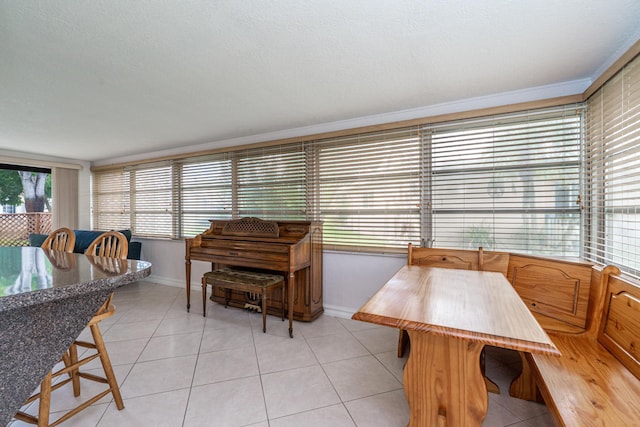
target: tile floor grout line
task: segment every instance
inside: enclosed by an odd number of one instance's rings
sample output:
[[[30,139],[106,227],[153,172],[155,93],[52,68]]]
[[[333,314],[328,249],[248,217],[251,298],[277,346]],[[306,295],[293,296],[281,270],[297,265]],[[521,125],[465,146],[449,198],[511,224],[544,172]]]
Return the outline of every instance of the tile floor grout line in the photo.
[[[202,330],[200,334],[201,336],[200,341],[198,345],[198,350],[196,354],[196,358],[193,371],[188,393],[187,394],[187,402],[185,406],[183,416],[182,427],[184,427],[187,419],[189,404],[194,385],[195,378],[196,372],[200,358],[200,350],[202,347],[202,342],[204,338],[204,335],[206,327],[206,318],[204,314],[205,321],[202,326]],[[176,299],[177,302],[177,296]]]
[[[297,416],[297,420],[315,419],[322,422],[314,412],[336,406],[334,413],[338,413],[336,408],[340,405],[340,419],[345,423],[350,423],[357,427],[359,420],[362,427],[367,416],[371,417],[371,410],[381,404],[379,414],[375,408],[373,417],[381,415],[395,421],[386,424],[389,425],[406,425],[403,421],[405,408],[398,412],[397,404],[402,401],[398,393],[402,393],[403,388],[402,383],[394,373],[399,369],[399,365],[394,363],[387,351],[375,353],[365,344],[367,340],[363,338],[368,334],[361,334],[362,342],[357,335],[361,332],[375,329],[377,328],[368,328],[362,329],[358,325],[351,323],[356,321],[328,316],[319,322],[310,322],[303,324],[297,324],[295,328],[304,344],[310,353],[309,362],[314,361],[313,365],[297,366],[272,372],[264,372],[260,364],[258,349],[259,345],[277,345],[282,337],[278,335],[269,334],[263,338],[261,332],[256,326],[257,318],[248,317],[248,326],[251,332],[251,343],[262,395],[261,400],[265,410],[266,420],[241,424],[246,427],[255,426],[271,426],[275,420],[282,420],[291,416]],[[138,317],[153,316],[156,309],[162,307],[162,316],[153,329],[150,336],[143,338],[144,344],[132,363],[127,363],[130,367],[121,382],[123,386],[130,377],[135,367],[147,363],[156,361],[195,356],[195,360],[189,385],[164,391],[158,391],[125,399],[129,401],[148,398],[154,396],[181,390],[181,396],[187,396],[185,401],[180,400],[180,405],[173,408],[171,414],[176,417],[176,427],[179,418],[183,427],[187,427],[187,416],[193,411],[194,416],[207,416],[207,407],[191,401],[197,393],[193,391],[195,384],[198,364],[201,360],[202,355],[224,351],[238,351],[236,347],[229,349],[220,348],[216,345],[209,345],[206,341],[208,323],[213,321],[211,317],[204,317],[205,321],[199,326],[197,331],[190,331],[192,323],[186,315],[186,308],[178,304],[186,296],[183,289],[173,293],[164,286],[148,282],[144,284],[139,282],[119,295],[122,299],[117,302],[128,308],[124,313],[132,312],[128,318],[132,319]],[[300,410],[308,405],[291,406],[296,412],[270,419],[266,396],[264,379],[266,375],[276,374],[299,369],[315,367],[316,365],[320,366],[321,371],[329,382],[331,388],[326,387],[327,392],[332,389],[338,399],[336,403],[319,406],[308,409]],[[346,400],[338,393],[338,389],[328,374],[328,369],[331,364],[363,358],[372,356],[377,363],[384,367],[384,371],[396,380],[400,385],[398,389],[376,392],[370,395]],[[510,405],[511,401],[509,396],[501,396],[499,400],[492,399],[493,409],[501,408],[496,412],[488,412],[484,425],[499,426],[505,427],[510,426],[540,425],[551,426],[548,414],[542,411],[543,406],[528,406],[529,402],[522,403],[518,402],[517,405]],[[201,339],[197,346],[197,352],[189,355],[163,357],[159,359],[141,361],[142,354],[148,349],[153,338],[178,337],[198,332]],[[341,354],[350,354],[351,352],[342,348],[336,347],[330,338],[324,341],[328,348],[316,341],[316,350],[310,344],[311,339],[343,335],[345,329],[349,333],[344,336],[349,336],[349,342],[351,338],[366,350],[363,354],[324,362],[320,362],[319,354],[323,354],[337,357]],[[96,408],[89,416],[93,424],[86,423],[78,424],[71,420],[69,425],[91,425],[96,426],[114,421],[115,412],[113,398],[107,402],[93,404],[101,408]],[[509,353],[496,352],[491,359],[494,369],[505,371],[499,374],[495,372],[500,381],[507,382],[510,374],[509,370],[499,369],[508,366],[511,371],[518,362],[513,360]],[[372,349],[380,347],[385,343],[384,336],[378,337],[372,332],[370,343]],[[211,330],[215,331],[233,327],[235,316],[227,316],[221,312],[225,327]],[[123,421],[131,417],[133,421],[137,416],[146,417],[143,413],[132,412],[115,417]],[[132,323],[126,322],[127,317],[123,316],[111,324],[105,331],[116,325],[123,327]],[[202,385],[230,383],[242,378],[248,378],[255,375],[244,376],[231,378]],[[131,356],[137,347],[133,347],[127,354],[126,345],[122,343],[122,355],[126,357]],[[161,325],[165,325],[171,332],[164,335],[154,336],[160,329]],[[218,415],[209,412],[212,422],[217,423]],[[349,384],[357,384],[358,376],[349,379]],[[278,399],[286,397],[286,390],[285,394],[279,393],[272,397]],[[140,340],[139,338],[114,342],[126,343]],[[202,316],[202,312],[198,314],[197,312],[190,312],[189,315]],[[213,349],[203,353],[202,349],[206,346]],[[216,315],[215,308],[211,307],[210,315]],[[148,295],[153,295],[153,302],[149,302]],[[240,370],[232,375],[244,374]],[[174,326],[170,319],[177,319]],[[310,423],[308,427],[313,427],[318,424]],[[154,390],[159,388],[150,387],[146,390]],[[147,380],[153,382],[155,375]],[[22,423],[16,423],[15,427],[22,426]],[[330,427],[333,422],[322,426]],[[302,332],[308,328],[308,335]],[[171,338],[167,338],[167,343],[171,343]],[[270,359],[266,362],[271,365],[272,360]],[[256,398],[259,396],[255,388]],[[151,398],[151,402],[159,400]],[[306,357],[299,360],[307,361]],[[233,352],[228,355],[233,358]],[[386,418],[380,418],[377,423]],[[293,349],[301,348],[296,345]],[[179,339],[178,343],[185,342]],[[247,361],[252,360],[246,356]],[[120,323],[123,319],[125,323]],[[256,399],[255,403],[260,401]],[[389,397],[385,397],[388,393]]]

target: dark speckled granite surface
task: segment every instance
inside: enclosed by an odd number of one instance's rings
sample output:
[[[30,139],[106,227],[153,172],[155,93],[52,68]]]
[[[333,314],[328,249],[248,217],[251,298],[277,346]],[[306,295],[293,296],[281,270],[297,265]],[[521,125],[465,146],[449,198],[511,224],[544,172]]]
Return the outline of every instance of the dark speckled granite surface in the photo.
[[[95,312],[115,288],[142,279],[150,274],[151,264],[143,261],[119,260],[74,254],[47,252],[35,247],[0,247],[0,425],[6,425],[25,400],[36,388],[45,374],[58,360],[62,354],[82,331]]]

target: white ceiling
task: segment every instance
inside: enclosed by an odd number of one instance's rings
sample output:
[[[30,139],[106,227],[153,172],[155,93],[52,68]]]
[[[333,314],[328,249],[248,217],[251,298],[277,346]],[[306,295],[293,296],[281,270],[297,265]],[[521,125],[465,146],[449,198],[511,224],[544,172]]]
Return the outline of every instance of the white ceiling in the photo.
[[[224,1],[170,0],[141,1],[119,0],[0,0],[0,149],[92,161],[170,150],[229,145],[237,142],[353,125],[363,118],[379,122],[444,110],[467,109],[468,100],[523,100],[582,92],[594,79],[640,37],[640,1],[636,0],[399,0],[228,0]]]

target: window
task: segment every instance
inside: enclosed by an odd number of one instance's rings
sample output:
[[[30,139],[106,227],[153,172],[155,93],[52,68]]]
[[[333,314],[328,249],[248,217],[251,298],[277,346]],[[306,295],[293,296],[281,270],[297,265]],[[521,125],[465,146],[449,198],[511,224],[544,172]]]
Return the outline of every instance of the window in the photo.
[[[130,198],[130,205],[132,206],[131,219],[132,228],[138,236],[160,237],[172,235],[174,212],[172,200],[173,186],[172,164],[165,164],[142,168],[135,168],[130,171]]]
[[[408,129],[342,138],[318,142],[314,148],[317,171],[316,192],[317,196],[316,215],[323,223],[324,244],[361,248],[388,247],[405,248],[408,242],[420,243],[421,156],[420,139],[417,129]]]
[[[93,174],[93,189],[94,227],[100,229],[121,228],[131,228],[137,236],[178,238],[192,236],[201,233],[209,227],[209,218],[228,219],[243,216],[256,216],[275,219],[293,219],[304,220],[306,216],[306,153],[301,147],[283,147],[258,149],[189,158],[156,164],[145,164],[114,171],[101,171]]]
[[[234,208],[235,217],[258,217],[274,219],[305,220],[307,213],[307,180],[306,153],[302,145],[295,144],[291,146],[281,146],[250,150],[234,153],[235,165],[235,192],[238,202]]]
[[[569,107],[558,110],[535,111],[498,117],[430,126],[423,129],[424,144],[429,148],[429,158],[426,167],[430,172],[427,207],[433,246],[472,249],[481,246],[487,249],[547,255],[578,256],[580,252],[580,215],[580,174],[582,125],[581,108]]]
[[[587,181],[588,187],[587,200],[588,212],[585,224],[585,257],[597,263],[618,265],[626,272],[640,279],[640,61],[640,56],[627,65],[588,100],[587,129]]]
[[[51,170],[47,168],[10,164],[0,164],[0,246],[27,246],[29,233],[50,233],[52,224],[52,213]]]
[[[131,228],[136,235],[148,237],[170,237],[172,232],[173,213],[172,208],[172,169],[170,165],[145,165],[145,167],[129,168],[93,174],[93,227],[100,230],[119,229]]]
[[[580,249],[581,210],[579,205],[582,137],[582,106],[563,107],[461,121],[403,128],[341,137],[194,156],[94,173],[94,226],[102,229],[131,227],[136,235],[175,238],[192,236],[207,230],[209,218],[227,219],[251,216],[274,219],[323,221],[324,247],[357,251],[401,251],[410,243],[456,248],[477,248],[556,255],[578,256]]]
[[[130,207],[130,173],[121,169],[119,170],[111,170],[93,174],[92,179],[93,227],[98,230],[121,229],[131,228]]]
[[[181,214],[176,219],[176,230],[182,230],[182,236],[193,236],[202,232],[209,227],[208,219],[232,219],[232,161],[224,155],[206,157],[190,160],[176,165],[178,181],[176,187],[178,191],[175,198]]]

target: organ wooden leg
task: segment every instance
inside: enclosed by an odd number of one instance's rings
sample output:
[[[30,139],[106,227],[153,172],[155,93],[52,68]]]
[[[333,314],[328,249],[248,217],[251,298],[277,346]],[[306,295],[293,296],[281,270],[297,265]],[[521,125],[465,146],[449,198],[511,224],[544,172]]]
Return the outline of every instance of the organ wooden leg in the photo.
[[[263,328],[263,333],[266,333],[266,324],[267,304],[267,294],[266,289],[262,288],[262,308]]]
[[[290,338],[293,338],[293,307],[295,298],[294,297],[295,272],[290,272],[288,282],[288,305],[289,327],[289,332]]]
[[[203,275],[202,280],[202,295],[203,313],[203,317],[206,317],[206,301],[207,287],[207,283],[205,278]]]
[[[191,263],[188,259],[185,263],[186,273],[186,286],[187,306],[187,310],[189,313],[190,309],[190,292],[191,272]]]

